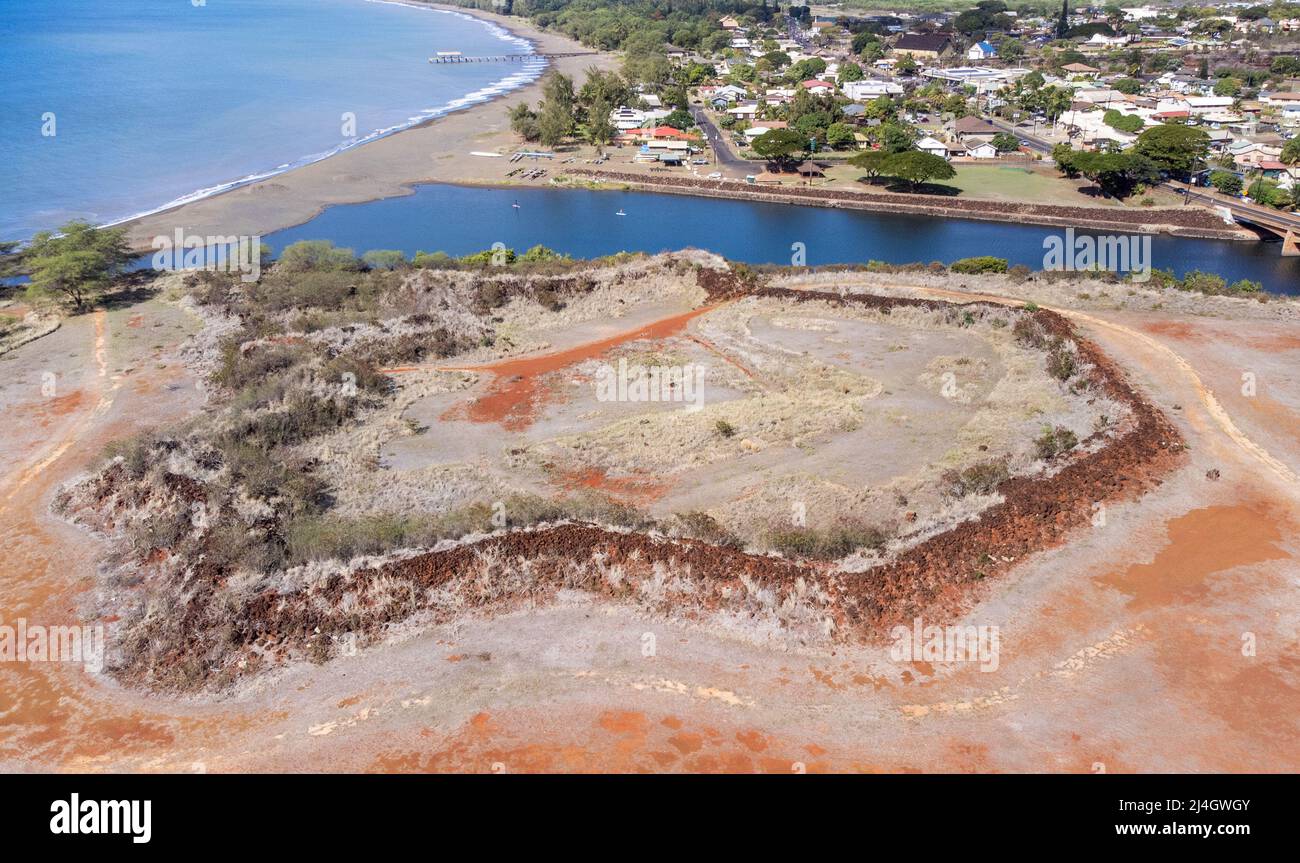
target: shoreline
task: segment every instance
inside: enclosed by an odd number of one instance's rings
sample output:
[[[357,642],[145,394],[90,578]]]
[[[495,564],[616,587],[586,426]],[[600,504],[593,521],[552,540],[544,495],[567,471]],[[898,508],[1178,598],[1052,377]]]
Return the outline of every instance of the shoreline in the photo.
[[[113,223],[127,230],[127,243],[136,254],[153,252],[152,238],[173,235],[177,229],[202,236],[262,236],[308,222],[332,205],[368,202],[413,194],[415,185],[472,179],[473,151],[494,151],[515,143],[510,135],[507,104],[518,100],[534,103],[541,98],[541,78],[551,70],[572,76],[579,87],[587,67],[613,68],[616,56],[603,51],[581,56],[548,61],[539,75],[524,85],[363,142],[308,163],[188,201]],[[589,50],[576,41],[538,29],[526,20],[475,9],[405,0],[375,1],[464,15],[501,28],[512,37],[527,42],[535,55]]]
[[[413,128],[417,128],[455,112],[468,110],[526,88],[546,73],[548,63],[539,57],[540,67],[529,64],[525,69],[436,107],[417,109],[424,118],[372,131],[361,137],[327,151],[301,156],[277,168],[248,174],[235,180],[223,181],[183,194],[161,205],[103,223],[100,227],[128,226],[153,216],[174,212],[187,205],[228,193],[259,182],[275,178]],[[505,42],[525,45],[530,55],[539,53],[534,41],[511,31],[497,22],[467,14],[458,8],[440,4],[411,2],[407,0],[364,0],[364,2],[441,12],[485,24],[491,34]],[[530,74],[534,68],[536,72],[534,77],[509,84],[512,78]]]
[[[365,203],[412,195],[423,185],[442,184],[481,188],[558,187],[550,181],[563,173],[580,183],[601,184],[660,193],[887,212],[893,210],[934,217],[1031,224],[1047,227],[1075,226],[1088,230],[1124,230],[1212,240],[1260,242],[1251,232],[1213,225],[1208,218],[1195,225],[1154,222],[1143,225],[1115,217],[1108,208],[1077,206],[1068,218],[1036,212],[1040,205],[999,203],[977,199],[942,201],[908,200],[914,196],[836,195],[833,201],[813,199],[792,189],[738,187],[736,179],[704,188],[696,176],[667,177],[575,168],[555,170],[544,182],[513,182],[501,175],[505,161],[482,154],[507,154],[521,145],[509,128],[508,105],[522,100],[534,105],[541,97],[543,75],[552,70],[570,75],[580,87],[588,67],[616,68],[617,57],[607,51],[550,60],[538,77],[519,87],[369,140],[311,162],[205,196],[114,223],[127,229],[127,243],[139,255],[153,252],[153,237],[174,235],[177,229],[204,237],[263,236],[307,223],[334,205]],[[587,51],[586,47],[567,37],[541,30],[526,20],[474,9],[408,0],[371,0],[465,15],[488,23],[529,44],[534,54]]]

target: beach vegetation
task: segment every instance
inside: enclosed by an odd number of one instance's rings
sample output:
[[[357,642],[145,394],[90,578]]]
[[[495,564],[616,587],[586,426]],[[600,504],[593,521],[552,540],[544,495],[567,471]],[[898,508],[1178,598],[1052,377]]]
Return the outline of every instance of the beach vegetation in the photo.
[[[399,250],[371,250],[364,253],[361,258],[366,267],[372,270],[392,270],[400,268],[407,264],[404,253]]]
[[[1006,273],[1008,269],[1008,260],[992,256],[975,256],[956,260],[950,266],[950,270],[955,273],[970,275],[998,273]]]
[[[94,303],[111,284],[114,278],[126,270],[133,257],[125,239],[125,228],[97,228],[87,221],[75,220],[63,225],[57,233],[43,231],[36,234],[21,257],[22,268],[31,276],[27,291],[32,299],[52,299],[69,303],[78,311]]]
[[[355,272],[360,269],[361,263],[351,249],[336,247],[333,242],[326,240],[304,240],[289,245],[282,252],[275,265],[282,271],[295,272],[317,271]]]

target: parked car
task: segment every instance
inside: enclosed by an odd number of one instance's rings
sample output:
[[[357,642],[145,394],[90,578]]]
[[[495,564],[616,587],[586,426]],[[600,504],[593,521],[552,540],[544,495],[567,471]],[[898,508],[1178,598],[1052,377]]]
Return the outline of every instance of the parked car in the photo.
[[[715,180],[722,179],[722,172],[716,171],[707,175],[707,179]]]

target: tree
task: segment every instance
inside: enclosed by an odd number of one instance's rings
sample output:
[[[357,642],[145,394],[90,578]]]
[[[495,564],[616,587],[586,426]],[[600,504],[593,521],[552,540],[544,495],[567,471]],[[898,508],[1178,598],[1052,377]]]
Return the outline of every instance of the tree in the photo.
[[[512,131],[519,135],[526,141],[536,141],[540,136],[540,129],[538,123],[538,115],[524,102],[519,102],[509,113]]]
[[[1060,87],[1052,86],[1043,88],[1035,92],[1035,100],[1038,106],[1053,124],[1072,105],[1072,90]]]
[[[1300,136],[1296,136],[1288,140],[1282,149],[1279,160],[1285,164],[1292,165],[1300,164]]]
[[[1055,34],[1057,39],[1062,40],[1066,39],[1070,29],[1069,19],[1068,0],[1063,0],[1061,12],[1057,25]]]
[[[772,129],[757,138],[753,145],[754,151],[779,170],[783,170],[802,158],[807,148],[807,141],[801,133],[793,129]]]
[[[1183,125],[1167,124],[1153,127],[1141,133],[1134,146],[1134,151],[1152,160],[1160,170],[1177,175],[1184,176],[1199,168],[1209,154],[1209,136],[1200,129]]]
[[[841,66],[838,72],[838,81],[840,84],[862,80],[864,76],[862,68],[856,63],[849,61],[845,61]]]
[[[585,131],[586,138],[592,145],[600,148],[612,142],[618,131],[609,118],[612,111],[610,104],[602,99],[597,99],[588,110],[588,119]]]
[[[893,154],[883,150],[868,150],[855,155],[848,160],[850,164],[862,170],[867,178],[873,181],[883,172],[886,162]]]
[[[18,251],[19,242],[0,242],[0,279],[10,278],[18,274],[20,255]]]
[[[994,136],[991,141],[992,144],[999,153],[1008,153],[1018,151],[1020,147],[1019,139],[1016,136],[1006,132],[1002,132]]]
[[[1235,197],[1240,195],[1243,187],[1243,182],[1240,176],[1233,172],[1224,170],[1213,170],[1209,176],[1210,183],[1222,194]]]
[[[690,113],[683,108],[676,108],[667,116],[661,121],[664,125],[684,131],[694,125],[694,119]]]
[[[1242,87],[1241,81],[1232,77],[1224,77],[1217,81],[1213,88],[1214,95],[1236,97],[1241,93]]]
[[[890,153],[901,153],[915,149],[916,132],[913,126],[897,121],[889,121],[876,128],[876,136],[883,149]]]
[[[276,264],[277,270],[294,272],[317,271],[355,271],[358,267],[358,261],[352,249],[336,247],[333,242],[325,240],[304,240],[288,245],[282,252]]]
[[[898,59],[895,65],[895,72],[900,75],[911,75],[915,73],[919,67],[912,55],[904,52]]]
[[[1075,178],[1081,175],[1075,161],[1079,153],[1073,149],[1070,144],[1064,142],[1055,145],[1051,152],[1051,156],[1058,168],[1066,177]]]
[[[575,96],[572,78],[556,72],[547,73],[543,81],[543,102],[537,119],[539,139],[544,146],[553,147],[558,145],[573,132],[575,124],[574,110],[575,106]]]
[[[398,250],[371,250],[364,253],[361,258],[362,262],[371,270],[394,270],[404,265],[406,261],[403,251]]]
[[[763,55],[762,59],[767,60],[774,70],[780,70],[790,65],[791,59],[787,53],[779,50],[775,50],[767,52]]]
[[[921,184],[933,179],[950,179],[955,176],[955,170],[947,160],[939,156],[917,150],[893,154],[884,163],[884,172],[907,182],[913,191]]]
[[[1141,130],[1146,123],[1140,116],[1123,114],[1116,109],[1108,109],[1103,116],[1103,121],[1108,125],[1122,132],[1135,133]]]
[[[1145,156],[1131,151],[1118,153],[1112,152],[1072,152],[1071,159],[1073,168],[1086,177],[1094,181],[1105,194],[1121,199],[1130,196],[1139,185],[1158,182],[1161,174],[1155,163]]]
[[[97,228],[85,221],[75,220],[62,225],[58,235],[45,231],[35,235],[21,258],[30,275],[28,293],[35,298],[56,297],[71,301],[78,310],[93,301],[132,260],[133,255],[125,242],[125,228]]]
[[[826,139],[829,146],[835,149],[845,149],[854,146],[856,142],[853,127],[843,123],[833,123],[827,128]]]
[[[1284,206],[1289,203],[1283,191],[1278,188],[1276,182],[1264,178],[1260,178],[1251,183],[1247,191],[1248,196],[1256,203],[1265,206]]]

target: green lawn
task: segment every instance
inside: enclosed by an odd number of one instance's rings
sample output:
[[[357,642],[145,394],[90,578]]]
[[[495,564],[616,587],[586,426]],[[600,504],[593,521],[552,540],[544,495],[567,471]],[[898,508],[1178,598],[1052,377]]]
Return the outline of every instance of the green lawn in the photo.
[[[1048,170],[1030,170],[1020,166],[989,164],[955,164],[956,177],[937,184],[959,190],[959,197],[977,199],[1015,201],[1032,203],[1123,206],[1116,201],[1081,194],[1075,182],[1059,176]],[[840,182],[852,182],[860,173],[851,166],[838,166],[827,170],[827,177]],[[858,187],[874,191],[883,190],[883,186]]]

